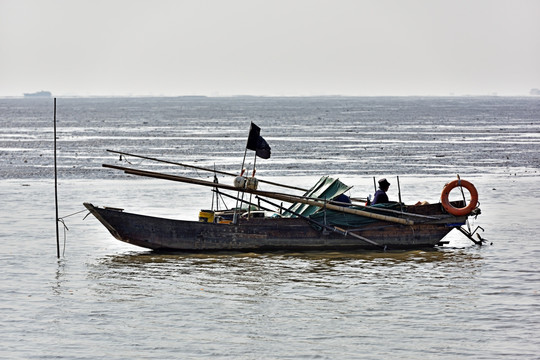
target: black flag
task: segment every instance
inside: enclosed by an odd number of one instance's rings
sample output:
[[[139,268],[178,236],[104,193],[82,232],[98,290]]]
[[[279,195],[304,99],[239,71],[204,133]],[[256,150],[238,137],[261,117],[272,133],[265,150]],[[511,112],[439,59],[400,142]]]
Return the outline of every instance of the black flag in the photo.
[[[260,129],[257,125],[252,122],[251,121],[251,125],[248,139],[247,144],[247,149],[255,151],[257,150],[257,147],[258,139],[260,135]]]
[[[271,149],[268,144],[260,134],[260,129],[257,125],[252,122],[246,148],[250,150],[256,151],[256,155],[262,158],[266,159],[270,158],[271,153]]]
[[[259,136],[258,139],[257,144],[256,155],[264,159],[266,159],[270,158],[271,154],[271,149],[267,142],[266,142],[262,136]]]

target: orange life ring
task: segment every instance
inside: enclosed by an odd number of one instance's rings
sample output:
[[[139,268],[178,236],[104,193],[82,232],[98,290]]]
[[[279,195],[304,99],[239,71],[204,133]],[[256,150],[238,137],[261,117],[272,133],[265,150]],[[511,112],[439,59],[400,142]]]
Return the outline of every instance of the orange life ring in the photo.
[[[441,196],[441,201],[442,205],[447,212],[453,215],[458,216],[464,216],[469,214],[476,208],[478,201],[478,192],[473,184],[465,180],[457,179],[459,180],[454,180],[444,186]],[[459,186],[466,188],[469,192],[471,196],[471,200],[467,206],[462,208],[457,208],[452,205],[449,200],[449,195],[452,189],[453,189]]]

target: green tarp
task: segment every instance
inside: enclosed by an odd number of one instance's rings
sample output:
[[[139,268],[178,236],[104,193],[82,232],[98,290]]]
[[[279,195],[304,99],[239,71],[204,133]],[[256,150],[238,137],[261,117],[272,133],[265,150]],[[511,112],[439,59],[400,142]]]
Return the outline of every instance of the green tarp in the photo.
[[[344,193],[350,189],[351,187],[344,184],[338,179],[334,179],[327,176],[324,176],[309,190],[303,195],[305,197],[321,199],[329,201]],[[288,208],[288,209],[304,216],[309,216],[319,210],[320,208],[316,206],[299,203],[295,203]],[[289,217],[298,217],[290,212],[286,212],[282,215]]]

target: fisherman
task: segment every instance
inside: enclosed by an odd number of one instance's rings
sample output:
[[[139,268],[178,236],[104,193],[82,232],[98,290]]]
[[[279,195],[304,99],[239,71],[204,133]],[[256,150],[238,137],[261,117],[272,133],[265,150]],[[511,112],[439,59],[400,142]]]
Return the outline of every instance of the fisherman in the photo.
[[[386,193],[388,191],[390,184],[385,178],[378,180],[379,188],[376,192],[375,192],[373,201],[372,201],[371,205],[373,205],[383,203],[388,203],[389,201],[388,197]]]

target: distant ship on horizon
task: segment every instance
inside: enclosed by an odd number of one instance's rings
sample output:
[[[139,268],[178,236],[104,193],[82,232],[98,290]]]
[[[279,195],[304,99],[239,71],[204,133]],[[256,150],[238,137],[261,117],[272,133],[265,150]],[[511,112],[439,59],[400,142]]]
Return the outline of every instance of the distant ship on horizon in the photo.
[[[52,97],[52,96],[51,92],[47,91],[38,91],[40,92],[28,93],[24,93],[24,97],[35,97],[48,98]]]

